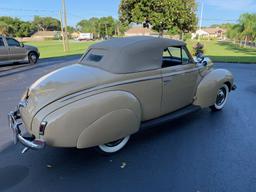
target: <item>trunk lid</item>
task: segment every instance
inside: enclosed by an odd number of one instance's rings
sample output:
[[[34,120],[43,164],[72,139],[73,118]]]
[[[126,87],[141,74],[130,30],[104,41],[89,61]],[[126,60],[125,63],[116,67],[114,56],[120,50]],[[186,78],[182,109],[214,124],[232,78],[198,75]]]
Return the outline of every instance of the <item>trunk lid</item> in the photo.
[[[100,84],[107,80],[111,79],[112,75],[111,74],[100,69],[95,68],[82,65],[78,64],[76,64],[69,66],[65,67],[52,72],[42,77],[35,82],[29,89],[27,111],[29,114],[34,115],[42,108],[48,104],[73,93],[79,92],[79,91],[95,87]]]

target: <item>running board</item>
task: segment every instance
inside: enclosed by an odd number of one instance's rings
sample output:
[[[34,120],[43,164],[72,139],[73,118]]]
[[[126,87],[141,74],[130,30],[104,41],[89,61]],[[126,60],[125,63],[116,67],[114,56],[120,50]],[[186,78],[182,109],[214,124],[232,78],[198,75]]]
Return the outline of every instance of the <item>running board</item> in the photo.
[[[182,116],[189,114],[193,112],[195,112],[201,109],[200,107],[192,105],[188,105],[190,106],[185,107],[174,112],[172,112],[166,115],[159,117],[155,119],[142,122],[141,126],[142,130],[143,128],[154,127],[159,125],[176,119]]]

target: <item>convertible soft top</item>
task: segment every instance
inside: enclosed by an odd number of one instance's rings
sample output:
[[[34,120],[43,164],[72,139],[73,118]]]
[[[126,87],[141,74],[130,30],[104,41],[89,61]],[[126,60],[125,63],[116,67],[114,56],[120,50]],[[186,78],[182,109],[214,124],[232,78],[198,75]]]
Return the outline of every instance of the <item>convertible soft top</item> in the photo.
[[[157,37],[141,36],[137,36],[135,37],[119,38],[115,38],[92,45],[88,50],[88,51],[82,59],[81,63],[92,66],[97,67],[112,73],[116,73],[120,74],[125,73],[131,73],[150,70],[161,68],[162,62],[162,56],[163,50],[170,46],[183,46],[186,44],[184,42],[180,41]]]

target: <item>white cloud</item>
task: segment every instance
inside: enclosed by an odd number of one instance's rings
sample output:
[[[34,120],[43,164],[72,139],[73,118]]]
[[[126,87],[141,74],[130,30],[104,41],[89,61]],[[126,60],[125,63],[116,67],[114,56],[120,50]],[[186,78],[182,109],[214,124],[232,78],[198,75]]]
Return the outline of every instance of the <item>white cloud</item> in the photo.
[[[242,11],[246,12],[256,10],[256,1],[254,0],[203,0],[204,2],[205,3],[211,6],[213,6],[219,9],[225,10],[236,11]],[[200,3],[200,0],[199,1]]]

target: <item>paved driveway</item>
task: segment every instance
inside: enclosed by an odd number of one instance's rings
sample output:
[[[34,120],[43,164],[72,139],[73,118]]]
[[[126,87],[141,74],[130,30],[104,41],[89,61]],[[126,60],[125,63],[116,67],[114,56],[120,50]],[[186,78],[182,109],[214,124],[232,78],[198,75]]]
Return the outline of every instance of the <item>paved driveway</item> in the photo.
[[[91,149],[78,150],[74,149],[67,149],[47,148],[39,152],[30,151],[21,156],[22,146],[10,146],[0,153],[0,191],[6,190],[11,191],[88,191],[166,191],[207,192],[216,191],[221,192],[225,191],[236,192],[254,192],[256,188],[256,115],[256,65],[226,64],[217,64],[216,67],[228,68],[234,74],[238,88],[236,92],[231,93],[230,98],[224,110],[218,113],[213,113],[206,109],[189,115],[164,125],[150,129],[146,129],[133,136],[124,150],[111,156],[103,156]],[[16,105],[21,94],[27,86],[40,76],[56,68],[67,65],[78,59],[78,57],[46,60],[33,67],[27,66],[0,72],[0,107],[0,133],[1,141],[9,139],[10,135],[6,134],[7,128],[6,113]],[[18,70],[24,72],[14,72]]]

